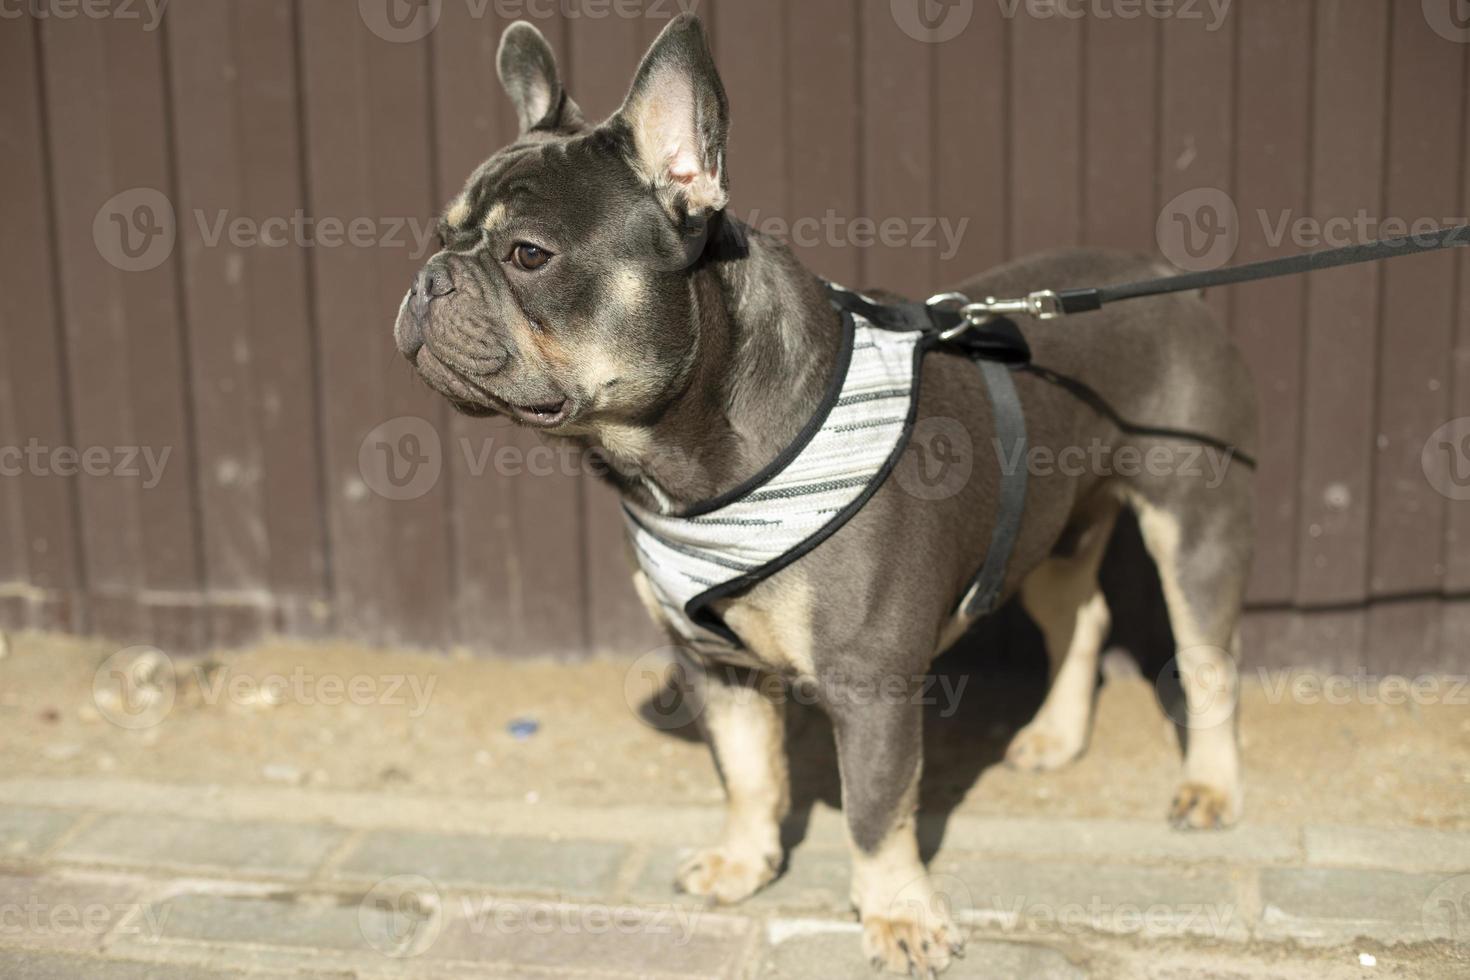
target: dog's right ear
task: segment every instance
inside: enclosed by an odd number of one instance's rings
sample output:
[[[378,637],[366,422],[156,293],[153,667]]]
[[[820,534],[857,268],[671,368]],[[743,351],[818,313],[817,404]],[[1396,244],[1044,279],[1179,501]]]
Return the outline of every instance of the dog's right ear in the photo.
[[[525,21],[517,21],[509,26],[503,34],[497,58],[497,73],[517,113],[521,134],[536,130],[582,129],[583,119],[579,109],[567,94],[561,83],[553,51],[545,38],[537,28]]]

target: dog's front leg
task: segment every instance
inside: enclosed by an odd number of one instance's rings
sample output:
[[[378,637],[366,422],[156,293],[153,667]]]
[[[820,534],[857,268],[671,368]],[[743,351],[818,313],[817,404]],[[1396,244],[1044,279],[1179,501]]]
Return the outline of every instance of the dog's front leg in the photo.
[[[851,898],[862,919],[864,953],[875,966],[924,978],[946,968],[952,957],[962,953],[963,935],[951,918],[944,896],[938,894],[920,858],[917,836],[917,800],[922,761],[922,709],[915,690],[921,681],[900,685],[885,678],[875,677],[831,688],[828,707],[836,737],[842,785],[842,802],[852,850],[853,866]]]
[[[685,689],[713,755],[727,794],[727,821],[721,842],[697,853],[679,867],[675,882],[681,890],[724,904],[744,900],[774,879],[783,860],[780,827],[789,807],[789,783],[787,757],[784,744],[783,685],[775,676],[747,669],[716,666],[708,668],[684,658]]]

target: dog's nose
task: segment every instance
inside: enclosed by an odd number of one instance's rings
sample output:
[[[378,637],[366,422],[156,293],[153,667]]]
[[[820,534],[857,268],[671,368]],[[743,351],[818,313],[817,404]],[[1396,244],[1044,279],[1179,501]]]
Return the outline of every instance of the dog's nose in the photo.
[[[453,281],[447,269],[437,265],[433,265],[423,268],[416,277],[410,295],[410,312],[415,320],[422,324],[427,316],[429,307],[433,300],[451,294],[454,290]]]

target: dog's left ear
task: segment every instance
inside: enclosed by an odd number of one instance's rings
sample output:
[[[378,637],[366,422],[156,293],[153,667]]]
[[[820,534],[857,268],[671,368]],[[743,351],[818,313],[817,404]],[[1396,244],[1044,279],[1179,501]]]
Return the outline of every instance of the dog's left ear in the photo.
[[[554,54],[546,39],[537,28],[525,21],[517,21],[509,26],[503,34],[497,58],[497,73],[516,110],[522,135],[533,130],[581,129],[583,122],[580,110],[567,94],[560,80]]]
[[[625,103],[614,118],[625,124],[631,134],[634,168],[648,180],[668,210],[676,216],[699,219],[724,209],[728,201],[728,178],[724,167],[729,124],[727,99],[701,23],[693,14],[683,14],[671,21],[645,56]]]

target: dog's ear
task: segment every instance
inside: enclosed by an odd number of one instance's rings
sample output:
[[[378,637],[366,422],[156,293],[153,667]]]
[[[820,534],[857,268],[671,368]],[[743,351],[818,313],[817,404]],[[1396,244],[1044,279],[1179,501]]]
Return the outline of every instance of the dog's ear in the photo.
[[[566,93],[561,83],[553,51],[546,39],[537,28],[525,21],[517,21],[509,26],[503,34],[497,58],[497,70],[500,80],[516,110],[522,135],[533,130],[551,130],[580,129],[583,124],[580,110]]]
[[[725,158],[729,124],[727,98],[699,19],[690,13],[672,19],[645,56],[625,103],[615,118],[626,126],[631,136],[634,168],[649,181],[668,210],[676,216],[699,219],[724,209],[729,200]]]

